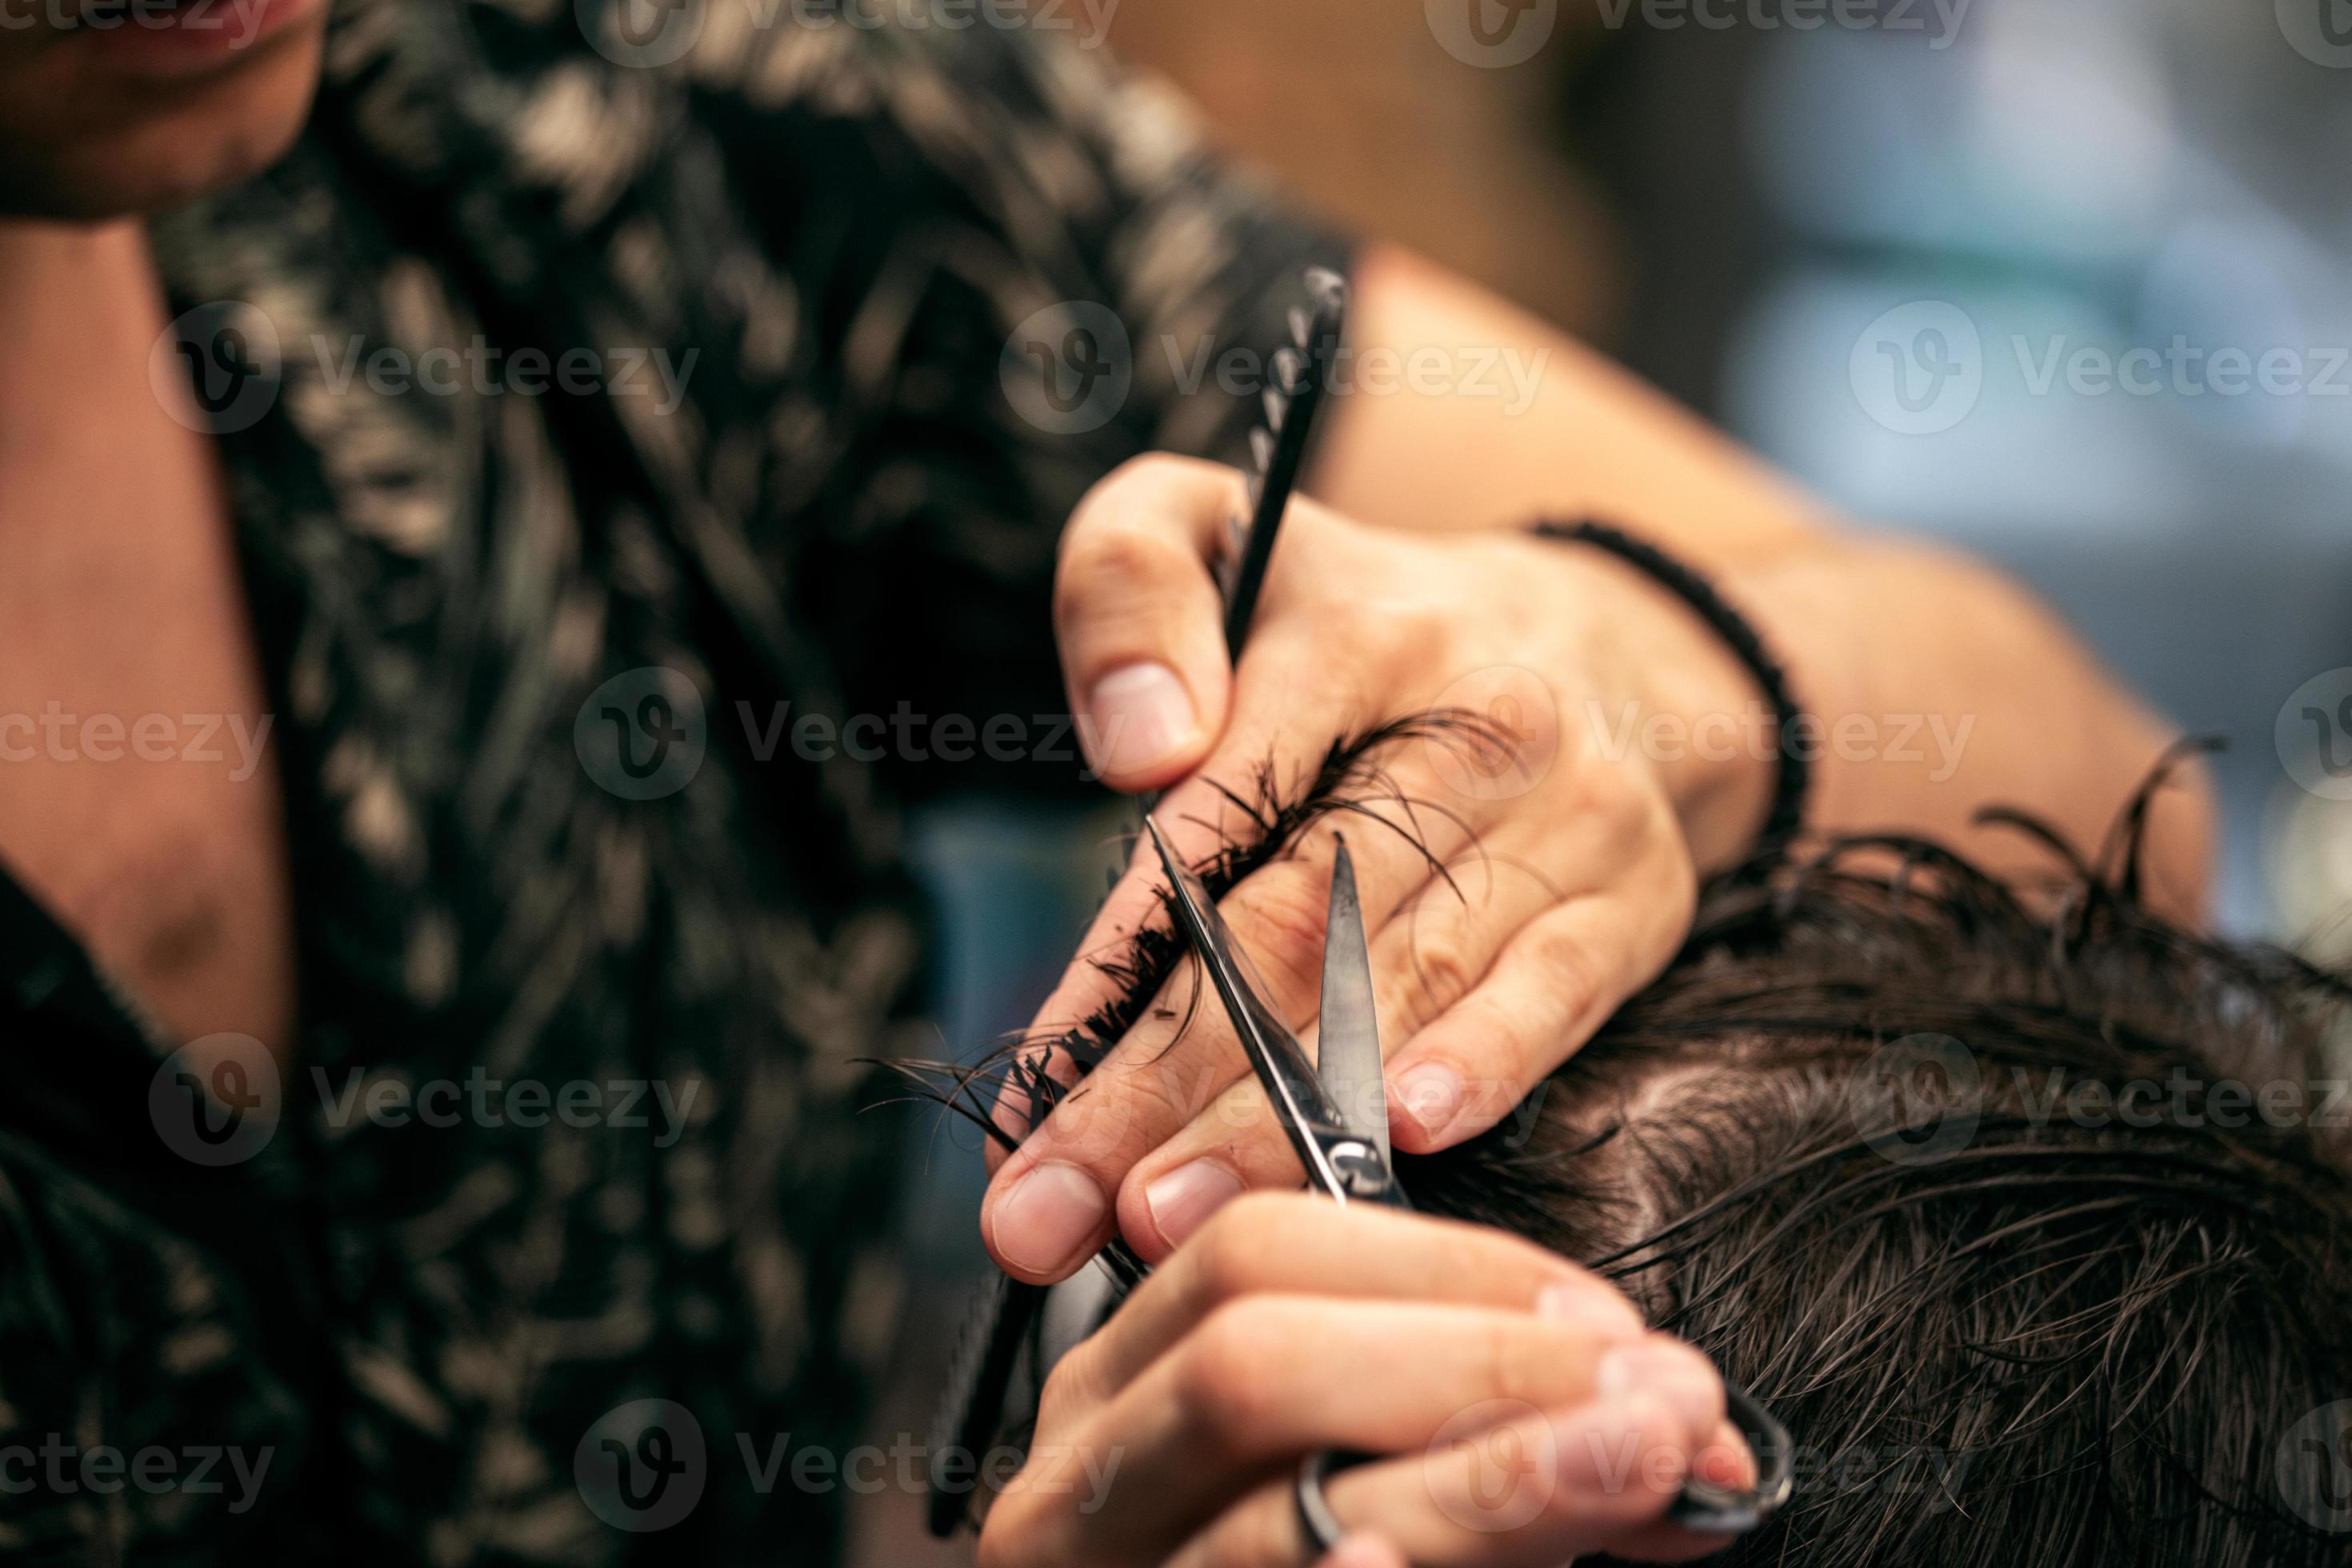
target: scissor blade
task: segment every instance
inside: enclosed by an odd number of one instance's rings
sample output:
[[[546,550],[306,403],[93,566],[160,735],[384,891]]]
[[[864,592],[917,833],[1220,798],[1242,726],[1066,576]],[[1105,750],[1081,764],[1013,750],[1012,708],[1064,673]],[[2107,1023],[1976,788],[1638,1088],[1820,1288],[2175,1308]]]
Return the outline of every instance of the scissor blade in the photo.
[[[1391,1159],[1382,1060],[1366,935],[1351,857],[1344,842],[1338,847],[1329,897],[1318,1026],[1318,1076],[1349,1131],[1377,1148],[1383,1164]]]
[[[1313,1184],[1333,1197],[1348,1202],[1348,1186],[1333,1165],[1326,1140],[1348,1134],[1306,1052],[1248,977],[1247,960],[1198,877],[1177,858],[1153,816],[1147,815],[1144,823],[1174,889],[1173,907],[1178,924],[1216,989],[1245,1051]]]

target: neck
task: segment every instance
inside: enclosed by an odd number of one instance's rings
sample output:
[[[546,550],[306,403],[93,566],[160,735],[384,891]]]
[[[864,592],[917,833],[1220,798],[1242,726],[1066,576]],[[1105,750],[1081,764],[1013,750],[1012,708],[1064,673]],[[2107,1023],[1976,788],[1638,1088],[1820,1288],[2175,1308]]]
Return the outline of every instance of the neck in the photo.
[[[163,325],[162,293],[142,227],[135,219],[91,226],[0,217],[0,342],[8,346],[0,355],[0,453],[6,452],[15,435],[37,432],[59,420],[90,418],[100,388],[119,388],[133,370],[143,385],[145,360]]]

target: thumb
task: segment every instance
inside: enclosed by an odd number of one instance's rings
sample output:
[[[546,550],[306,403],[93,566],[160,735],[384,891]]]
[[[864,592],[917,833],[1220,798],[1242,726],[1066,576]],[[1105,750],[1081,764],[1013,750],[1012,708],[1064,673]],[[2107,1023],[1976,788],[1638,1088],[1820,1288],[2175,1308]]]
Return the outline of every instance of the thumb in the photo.
[[[1088,764],[1111,787],[1132,794],[1161,788],[1189,774],[1204,761],[1224,727],[1230,710],[1232,675],[1223,637],[1222,600],[1209,563],[1241,494],[1237,475],[1214,464],[1153,457],[1129,464],[1106,479],[1081,504],[1063,539],[1055,587],[1055,620],[1065,677]]]

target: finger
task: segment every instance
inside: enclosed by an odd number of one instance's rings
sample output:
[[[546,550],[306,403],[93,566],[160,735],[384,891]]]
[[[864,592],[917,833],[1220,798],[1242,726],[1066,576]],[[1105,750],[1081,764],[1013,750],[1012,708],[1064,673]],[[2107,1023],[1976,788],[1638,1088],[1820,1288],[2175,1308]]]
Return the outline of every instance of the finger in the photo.
[[[1263,780],[1295,796],[1312,782],[1332,740],[1356,725],[1352,702],[1334,683],[1307,679],[1325,657],[1308,639],[1277,631],[1261,640],[1254,666],[1279,687],[1304,688],[1286,710],[1263,702],[1247,705],[1234,719],[1216,757],[1160,802],[1155,814],[1175,853],[1190,866],[1204,867],[1228,847],[1255,844],[1266,829],[1238,803],[1255,801]],[[1097,1035],[1106,1018],[1128,1009],[1131,977],[1123,967],[1139,932],[1154,924],[1165,930],[1166,875],[1150,841],[1139,834],[1128,864],[1027,1033],[1040,1043],[1024,1052],[1026,1065],[1069,1088],[1082,1076],[1075,1060],[1053,1044],[1072,1034]],[[1015,1093],[999,1100],[996,1122],[1017,1141],[1030,1136],[1035,1121],[1028,1097]],[[1000,1169],[1006,1160],[992,1146],[990,1165]]]
[[[1393,1545],[1379,1536],[1369,1534],[1357,1534],[1345,1539],[1318,1564],[1318,1568],[1410,1568],[1402,1555]]]
[[[1087,1554],[1118,1557],[1174,1544],[1304,1453],[1327,1448],[1377,1454],[1421,1453],[1452,1430],[1478,1428],[1518,1414],[1581,1405],[1607,1391],[1637,1386],[1683,1404],[1710,1432],[1724,1405],[1720,1379],[1696,1352],[1664,1336],[1623,1337],[1612,1326],[1518,1311],[1404,1301],[1336,1301],[1322,1297],[1255,1295],[1221,1308],[1113,1400],[1095,1410],[1076,1430],[1080,1447],[1122,1454],[1129,1473],[1154,1478],[1150,1486],[1116,1498],[1117,1514],[1087,1531]]]
[[[1056,574],[1054,615],[1065,676],[1089,761],[1104,781],[1121,791],[1139,792],[1166,785],[1199,766],[1223,729],[1233,685],[1223,630],[1223,609],[1212,566],[1244,493],[1238,474],[1214,464],[1153,456],[1129,463],[1094,488],[1064,534]]]
[[[1686,932],[1696,892],[1686,858],[1664,853],[1651,858],[1606,891],[1572,899],[1517,932],[1482,983],[1405,1044],[1390,1067],[1392,1136],[1399,1151],[1429,1154],[1462,1143],[1511,1115],[1537,1085],[1585,1044],[1623,1001],[1664,972]]]
[[[1418,1568],[1545,1568],[1626,1543],[1654,1543],[1714,1422],[1667,1390],[1634,1387],[1549,1415],[1530,1411],[1484,1430],[1451,1435],[1422,1453],[1346,1473],[1326,1486],[1334,1514],[1354,1533],[1379,1533]],[[1294,1483],[1286,1479],[1262,1487],[1169,1560],[1169,1568],[1274,1568],[1303,1561],[1308,1551],[1296,1516]],[[1722,1539],[1688,1536],[1691,1556],[1721,1548]]]
[[[1138,1025],[998,1171],[982,1205],[982,1232],[999,1263],[1017,1277],[1041,1282],[1062,1279],[1108,1241],[1116,1226],[1112,1200],[1135,1163],[1183,1128],[1251,1069],[1232,1022],[1196,964],[1188,961],[1168,980]],[[1220,904],[1221,910],[1266,991],[1266,1003],[1296,1027],[1311,1022],[1318,996],[1334,837],[1341,821],[1353,824],[1359,888],[1369,920],[1382,921],[1425,877],[1429,856],[1456,850],[1475,826],[1460,817],[1430,820],[1416,830],[1434,840],[1424,849],[1361,816],[1344,814],[1300,835],[1285,855],[1250,876]],[[1279,1159],[1289,1145],[1282,1126],[1269,1116],[1240,1135],[1255,1141],[1265,1159]],[[1286,1186],[1299,1180],[1294,1162]]]
[[[1379,929],[1370,944],[1377,1017],[1383,1046],[1392,1052],[1480,983],[1516,933],[1565,898],[1560,879],[1575,873],[1609,878],[1627,850],[1625,838],[1600,825],[1576,822],[1564,828],[1518,826],[1500,829],[1494,843],[1465,851],[1431,878]],[[1299,1168],[1261,1085],[1244,1077],[1180,1131],[1139,1159],[1124,1182],[1118,1198],[1120,1228],[1149,1263],[1166,1258],[1226,1202],[1248,1189],[1295,1186]],[[1366,1111],[1386,1116],[1386,1104],[1369,1098],[1381,1089],[1364,1085]],[[1519,1086],[1510,1082],[1499,1090],[1516,1102]]]
[[[1064,1358],[1071,1377],[1105,1396],[1122,1388],[1220,1308],[1255,1294],[1313,1294],[1335,1300],[1409,1300],[1605,1321],[1625,1333],[1642,1331],[1642,1315],[1613,1284],[1530,1242],[1490,1227],[1366,1205],[1339,1205],[1307,1194],[1255,1194],[1232,1205],[1173,1258],[1146,1279],[1104,1328]]]

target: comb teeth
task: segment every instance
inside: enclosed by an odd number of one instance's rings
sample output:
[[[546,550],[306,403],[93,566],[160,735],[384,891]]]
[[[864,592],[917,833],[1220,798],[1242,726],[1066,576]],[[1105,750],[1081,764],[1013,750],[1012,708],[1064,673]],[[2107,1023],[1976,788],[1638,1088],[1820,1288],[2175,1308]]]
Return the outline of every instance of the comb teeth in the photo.
[[[1313,319],[1305,308],[1294,307],[1287,311],[1287,319],[1294,343],[1302,351],[1312,351]]]
[[[1274,363],[1277,383],[1284,392],[1295,396],[1304,384],[1307,363],[1305,357],[1297,351],[1286,347],[1277,351]]]
[[[1281,433],[1288,415],[1291,399],[1282,391],[1270,388],[1265,393],[1264,403],[1266,417],[1266,428],[1277,437]]]
[[[1276,450],[1276,440],[1273,434],[1262,428],[1255,427],[1251,430],[1249,438],[1257,473],[1253,482],[1262,482],[1262,477],[1271,467]]]
[[[967,1521],[970,1511],[970,1497],[942,1484],[941,1458],[959,1453],[982,1454],[996,1444],[1013,1371],[1046,1297],[1045,1289],[1016,1283],[1001,1276],[982,1286],[969,1312],[945,1391],[930,1428],[933,1447],[927,1525],[935,1539],[949,1539]]]

